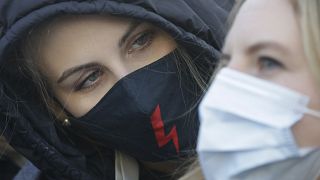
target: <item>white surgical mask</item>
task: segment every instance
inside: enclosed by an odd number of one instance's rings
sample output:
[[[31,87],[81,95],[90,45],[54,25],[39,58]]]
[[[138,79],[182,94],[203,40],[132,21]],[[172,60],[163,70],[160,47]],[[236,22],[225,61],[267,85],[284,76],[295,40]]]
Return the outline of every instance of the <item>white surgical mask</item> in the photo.
[[[287,180],[305,180],[314,179],[318,177],[320,173],[320,150],[313,148],[299,148],[296,143],[292,134],[291,127],[299,121],[306,114],[312,115],[320,118],[320,113],[308,108],[309,98],[306,96],[286,88],[251,76],[228,68],[223,68],[219,73],[201,103],[199,109],[201,123],[197,149],[199,156],[202,169],[206,179],[211,180],[241,179],[248,180],[272,180],[276,179]]]

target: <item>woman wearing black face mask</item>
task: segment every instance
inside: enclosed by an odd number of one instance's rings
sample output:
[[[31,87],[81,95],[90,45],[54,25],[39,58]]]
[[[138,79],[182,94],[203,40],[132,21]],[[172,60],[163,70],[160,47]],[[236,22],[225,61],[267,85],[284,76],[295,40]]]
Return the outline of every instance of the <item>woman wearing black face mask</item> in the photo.
[[[97,1],[30,1],[26,2],[6,1],[0,3],[2,30],[0,42],[1,72],[1,124],[4,134],[14,148],[24,155],[42,171],[48,178],[59,179],[135,179],[160,179],[173,178],[172,173],[184,164],[188,157],[193,156],[198,126],[195,109],[213,69],[224,34],[224,21],[232,2],[218,4],[214,1],[206,1],[200,2],[191,0],[171,1]]]
[[[231,180],[239,179],[254,180],[279,179],[283,180],[302,179],[320,179],[320,140],[320,112],[320,93],[320,53],[319,49],[320,41],[320,0],[301,1],[297,0],[260,0],[239,0],[232,11],[235,12],[223,49],[221,68],[217,74],[214,81],[204,97],[199,108],[199,112],[201,124],[197,148],[201,168],[193,167],[196,171],[187,175],[184,179]],[[202,170],[204,177],[200,175]],[[243,24],[248,24],[244,28]]]

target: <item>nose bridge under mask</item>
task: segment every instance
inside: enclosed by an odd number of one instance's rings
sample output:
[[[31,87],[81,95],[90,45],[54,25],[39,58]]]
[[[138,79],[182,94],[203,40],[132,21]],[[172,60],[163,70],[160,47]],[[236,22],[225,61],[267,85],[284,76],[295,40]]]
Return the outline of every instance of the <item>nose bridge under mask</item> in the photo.
[[[163,94],[166,94],[167,91],[173,91],[169,89],[168,90],[167,86],[162,86],[165,84],[176,83],[177,71],[175,63],[172,58],[174,53],[172,53],[164,57],[168,59],[168,60],[165,66],[160,66],[156,65],[162,63],[160,59],[159,62],[154,62],[139,69],[129,74],[121,79],[123,88],[125,89],[127,94],[133,99],[134,99],[139,109],[144,112],[149,113],[150,109],[155,110],[149,107],[156,107],[155,102],[160,102],[160,99]],[[152,96],[159,98],[159,99],[148,98],[147,94],[151,93],[155,95]],[[154,89],[157,89],[157,91],[149,92]],[[153,79],[157,76],[157,80]]]

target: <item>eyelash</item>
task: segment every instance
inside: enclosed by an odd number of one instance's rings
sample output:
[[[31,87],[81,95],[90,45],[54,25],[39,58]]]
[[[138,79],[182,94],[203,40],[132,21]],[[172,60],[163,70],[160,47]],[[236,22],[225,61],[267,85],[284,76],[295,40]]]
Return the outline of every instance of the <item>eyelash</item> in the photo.
[[[138,34],[138,35],[134,37],[132,41],[129,42],[129,44],[128,48],[127,53],[130,54],[134,53],[135,51],[139,51],[143,50],[149,46],[151,45],[155,35],[155,31],[151,30],[148,30],[143,32]],[[147,41],[142,43],[144,44],[140,45],[142,47],[134,48],[133,46],[138,43],[139,40],[143,40]],[[144,39],[142,38],[147,38],[149,39]]]
[[[82,91],[90,89],[96,86],[97,84],[98,86],[98,82],[103,74],[103,72],[99,67],[99,69],[92,71],[88,76],[84,78],[84,80],[80,82],[81,83],[75,85],[74,91]],[[96,76],[94,75],[99,75],[96,78],[93,82],[93,83],[86,87],[84,87],[87,82],[88,82],[90,78]]]

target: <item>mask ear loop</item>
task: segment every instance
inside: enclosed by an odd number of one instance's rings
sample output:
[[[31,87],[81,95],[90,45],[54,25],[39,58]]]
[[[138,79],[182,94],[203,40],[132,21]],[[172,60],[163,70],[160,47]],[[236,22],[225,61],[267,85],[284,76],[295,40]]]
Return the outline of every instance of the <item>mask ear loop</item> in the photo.
[[[320,118],[320,112],[318,111],[307,108],[304,109],[305,114],[307,114],[315,117]]]

